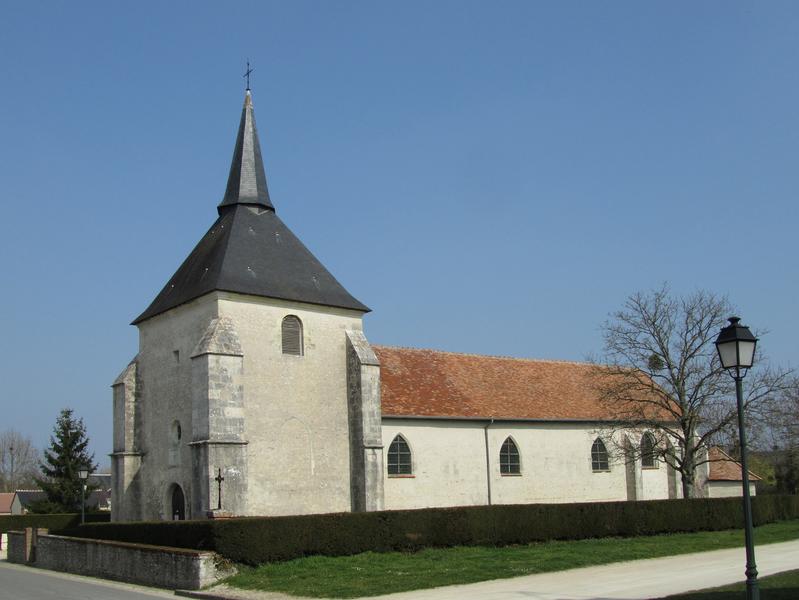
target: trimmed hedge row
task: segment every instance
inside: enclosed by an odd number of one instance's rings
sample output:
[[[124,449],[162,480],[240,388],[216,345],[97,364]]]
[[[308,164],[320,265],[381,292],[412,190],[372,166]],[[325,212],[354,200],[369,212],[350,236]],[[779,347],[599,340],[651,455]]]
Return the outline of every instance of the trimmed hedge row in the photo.
[[[170,546],[214,550],[229,560],[249,564],[286,560],[309,555],[346,555],[369,551],[413,550],[425,547],[463,545],[502,545],[559,539],[578,539],[742,528],[743,516],[740,498],[709,499],[563,504],[502,505],[276,517],[255,517],[202,521],[89,524],[76,528],[69,535]],[[763,496],[753,498],[753,517],[756,525],[782,520],[799,518],[799,496]]]
[[[64,530],[73,529],[80,524],[81,515],[70,513],[68,514],[36,514],[14,515],[0,515],[0,533],[5,533],[9,531],[22,530],[27,527],[46,528],[54,532],[59,532]],[[85,518],[87,523],[106,523],[110,521],[110,513],[88,513]]]

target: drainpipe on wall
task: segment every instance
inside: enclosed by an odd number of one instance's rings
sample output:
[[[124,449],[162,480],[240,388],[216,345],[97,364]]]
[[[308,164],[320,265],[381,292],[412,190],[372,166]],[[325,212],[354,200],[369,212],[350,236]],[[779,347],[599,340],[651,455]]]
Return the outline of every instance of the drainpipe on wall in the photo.
[[[487,491],[487,504],[492,506],[491,474],[490,465],[490,456],[488,432],[489,427],[494,423],[494,418],[491,418],[484,428],[485,448],[486,461]]]

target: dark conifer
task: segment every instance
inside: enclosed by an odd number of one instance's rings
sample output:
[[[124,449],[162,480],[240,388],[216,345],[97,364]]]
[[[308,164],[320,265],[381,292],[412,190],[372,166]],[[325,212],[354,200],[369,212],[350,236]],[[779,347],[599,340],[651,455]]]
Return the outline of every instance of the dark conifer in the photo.
[[[94,462],[94,455],[88,452],[88,439],[83,421],[74,417],[72,409],[67,408],[61,411],[51,436],[49,448],[44,451],[44,459],[39,467],[44,477],[36,481],[47,496],[47,500],[34,507],[34,512],[79,512],[81,508],[83,483],[79,476],[79,469],[86,467],[90,475],[96,471],[97,466]],[[88,496],[95,486],[89,486],[86,492]]]

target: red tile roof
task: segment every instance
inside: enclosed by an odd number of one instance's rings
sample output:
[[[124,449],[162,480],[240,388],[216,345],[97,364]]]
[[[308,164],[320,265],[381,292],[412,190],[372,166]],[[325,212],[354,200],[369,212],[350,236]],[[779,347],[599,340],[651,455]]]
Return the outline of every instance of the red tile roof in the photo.
[[[381,386],[382,412],[384,416],[403,416],[426,417],[601,421],[612,419],[597,393],[596,366],[588,363],[524,359],[475,355],[418,349],[373,346],[381,365]]]
[[[708,453],[708,458],[711,460],[708,481],[742,481],[742,477],[743,469],[741,464],[718,447],[711,447]],[[760,481],[761,477],[751,472],[750,469],[749,474],[750,481]]]
[[[11,506],[15,494],[12,492],[7,493],[0,493],[0,514],[10,514],[11,510]]]

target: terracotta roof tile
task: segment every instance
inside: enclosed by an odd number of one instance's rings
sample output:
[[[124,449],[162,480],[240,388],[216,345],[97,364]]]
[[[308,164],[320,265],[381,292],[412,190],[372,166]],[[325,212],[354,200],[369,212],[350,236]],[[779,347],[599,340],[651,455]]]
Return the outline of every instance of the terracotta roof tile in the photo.
[[[718,447],[711,447],[708,453],[708,459],[711,460],[708,481],[742,481],[742,474],[743,470],[740,462],[734,460],[733,458]],[[760,481],[761,477],[751,472],[750,469],[749,474],[750,481]]]
[[[381,365],[381,391],[383,416],[392,416],[564,420],[602,421],[611,419],[596,390],[596,365],[585,363],[474,355],[419,349],[373,346]]]
[[[0,514],[10,514],[13,500],[15,494],[12,491],[7,493],[0,493]]]

